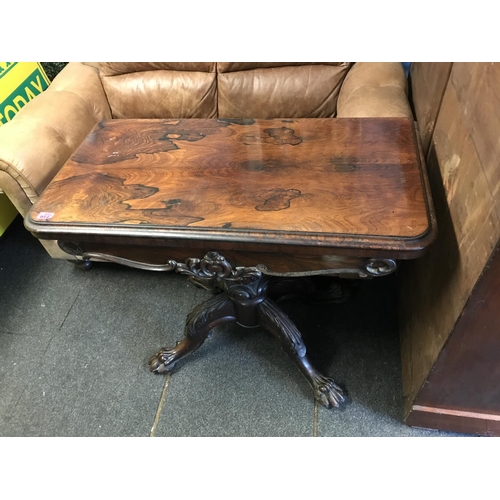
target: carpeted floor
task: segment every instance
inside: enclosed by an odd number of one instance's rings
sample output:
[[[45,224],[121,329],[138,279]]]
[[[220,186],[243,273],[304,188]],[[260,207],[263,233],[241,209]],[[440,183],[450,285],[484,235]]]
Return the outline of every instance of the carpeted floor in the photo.
[[[458,434],[411,428],[404,426],[395,275],[361,283],[357,296],[342,305],[308,305],[295,299],[283,304],[283,308],[302,331],[311,357],[318,367],[349,389],[349,402],[342,410],[328,410],[315,404],[308,384],[273,338],[261,329],[247,330],[232,324],[215,329],[213,335],[197,352],[177,366],[172,376],[153,375],[148,371],[146,359],[160,347],[173,345],[181,338],[186,314],[198,303],[209,297],[209,292],[195,288],[181,275],[141,271],[108,264],[97,264],[89,271],[82,271],[69,262],[51,259],[36,239],[26,231],[19,216],[0,240],[0,436],[413,436],[454,436]]]

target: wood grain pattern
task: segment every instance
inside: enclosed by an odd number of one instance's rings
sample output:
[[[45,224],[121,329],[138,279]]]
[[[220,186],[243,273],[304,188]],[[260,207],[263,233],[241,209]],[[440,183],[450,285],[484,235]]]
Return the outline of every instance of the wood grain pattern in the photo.
[[[412,122],[405,118],[366,119],[220,120],[113,120],[100,123],[49,186],[28,216],[27,227],[38,236],[47,238],[50,233],[94,230],[94,234],[111,235],[119,231],[121,235],[154,237],[201,238],[210,235],[211,239],[335,247],[365,247],[404,252],[407,259],[426,247],[433,237],[431,218],[432,208],[425,191]],[[41,212],[53,213],[52,219],[43,221],[36,219]]]
[[[415,113],[423,145],[424,155],[427,154],[444,93],[446,88],[453,63],[449,62],[445,62],[423,63],[415,62],[411,64],[410,75],[412,86],[412,94]]]
[[[437,369],[438,357],[446,342],[452,341],[450,336],[463,312],[475,284],[500,237],[500,225],[498,191],[498,145],[500,101],[494,96],[500,82],[500,66],[487,63],[454,63],[440,109],[430,147],[427,162],[440,233],[439,240],[421,260],[409,263],[401,268],[401,326],[405,412],[409,414],[432,369]],[[425,89],[420,89],[420,95],[425,95]],[[485,105],[484,96],[488,96]]]

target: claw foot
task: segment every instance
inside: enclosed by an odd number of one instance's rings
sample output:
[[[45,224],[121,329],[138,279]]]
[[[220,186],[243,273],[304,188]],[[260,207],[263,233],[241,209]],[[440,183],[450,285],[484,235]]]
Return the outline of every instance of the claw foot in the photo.
[[[176,361],[176,353],[175,349],[171,349],[163,348],[150,358],[148,362],[151,373],[152,372],[160,374],[161,373],[166,373],[171,372],[173,368]]]
[[[315,398],[319,403],[327,408],[337,408],[346,401],[346,396],[344,392],[335,382],[332,378],[320,376],[314,380],[314,394]]]

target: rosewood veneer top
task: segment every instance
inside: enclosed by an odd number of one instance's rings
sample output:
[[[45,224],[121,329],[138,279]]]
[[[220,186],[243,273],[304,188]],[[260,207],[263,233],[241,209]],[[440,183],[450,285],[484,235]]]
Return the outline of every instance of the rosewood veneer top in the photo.
[[[25,226],[38,237],[55,239],[71,235],[92,235],[190,240],[225,241],[336,248],[374,248],[400,252],[403,258],[415,256],[432,241],[435,231],[432,208],[412,120],[404,118],[341,118],[337,119],[314,119],[232,120],[218,119],[148,120],[130,119],[110,120],[99,123],[57,175],[28,214]]]

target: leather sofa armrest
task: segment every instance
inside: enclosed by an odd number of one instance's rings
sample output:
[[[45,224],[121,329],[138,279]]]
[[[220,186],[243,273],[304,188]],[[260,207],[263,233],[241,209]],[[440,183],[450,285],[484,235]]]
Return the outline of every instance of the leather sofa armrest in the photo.
[[[7,182],[5,175],[0,176],[0,188],[4,191],[24,217],[30,205],[35,202],[48,184],[99,120],[111,118],[111,112],[96,68],[82,63],[69,63],[54,80],[48,89],[33,99],[21,109],[12,121],[0,127],[0,170],[8,174],[12,180]]]
[[[407,117],[413,119],[412,113],[407,96],[408,84],[402,63],[376,63],[358,62],[351,68],[344,81],[340,91],[337,106],[337,117]]]

